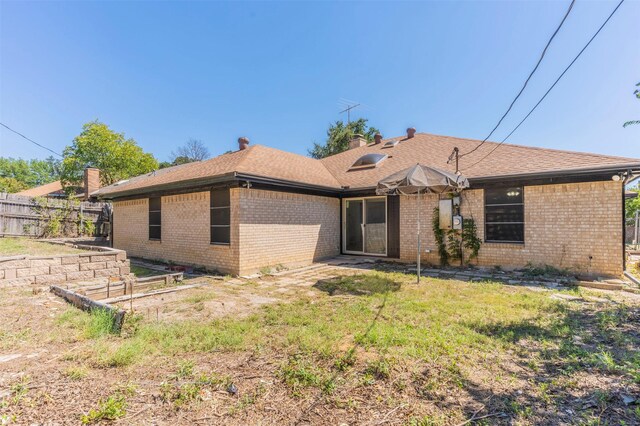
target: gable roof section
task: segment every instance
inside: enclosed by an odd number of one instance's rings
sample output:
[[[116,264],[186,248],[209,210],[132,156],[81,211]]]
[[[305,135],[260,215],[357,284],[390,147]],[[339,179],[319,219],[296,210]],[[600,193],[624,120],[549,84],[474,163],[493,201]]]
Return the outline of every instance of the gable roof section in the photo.
[[[376,145],[371,144],[343,152],[320,160],[333,175],[340,181],[341,185],[353,188],[368,188],[375,187],[377,182],[393,173],[412,166],[418,163],[455,173],[455,165],[446,163],[455,146],[459,148],[461,154],[470,151],[482,141],[418,133],[412,139],[398,138],[387,139]],[[473,153],[460,159],[459,166],[463,175],[470,179],[490,178],[494,177],[559,172],[559,174],[574,171],[599,168],[607,166],[624,168],[628,166],[636,168],[640,167],[640,160],[628,158],[523,146],[503,143],[491,156],[474,166],[471,166],[499,145],[495,142],[487,142]],[[379,153],[390,156],[376,168],[349,171],[350,166],[359,158],[368,153]],[[400,140],[398,144],[391,148],[383,148],[385,141]]]
[[[300,183],[333,189],[340,189],[340,184],[318,160],[260,145],[255,145],[243,150],[221,155],[207,160],[162,169],[102,188],[92,194],[103,197],[116,196],[123,193],[160,189],[168,185],[182,183],[186,185],[204,183],[213,178],[238,174]]]

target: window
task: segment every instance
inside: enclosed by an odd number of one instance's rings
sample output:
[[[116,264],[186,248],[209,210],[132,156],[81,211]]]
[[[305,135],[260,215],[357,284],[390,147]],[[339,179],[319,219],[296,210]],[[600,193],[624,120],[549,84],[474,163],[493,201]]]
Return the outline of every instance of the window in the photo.
[[[374,153],[364,155],[354,162],[350,169],[351,170],[355,169],[368,168],[376,167],[378,164],[387,158],[387,155]]]
[[[228,188],[212,190],[210,194],[210,240],[211,244],[230,244],[230,197]]]
[[[485,189],[485,240],[491,242],[524,242],[524,194],[523,187],[506,187],[495,189]]]
[[[149,240],[161,240],[161,200],[160,196],[155,198],[149,198]]]

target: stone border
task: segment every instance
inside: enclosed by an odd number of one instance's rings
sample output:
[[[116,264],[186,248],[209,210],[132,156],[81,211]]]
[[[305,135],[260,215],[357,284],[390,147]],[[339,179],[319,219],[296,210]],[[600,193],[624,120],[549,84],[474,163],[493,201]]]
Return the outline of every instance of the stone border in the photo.
[[[68,254],[53,256],[20,256],[0,257],[0,287],[27,285],[47,285],[78,281],[86,281],[98,278],[108,279],[126,277],[130,275],[130,264],[125,251],[106,247],[101,247],[63,243],[56,243],[88,251],[86,253]]]

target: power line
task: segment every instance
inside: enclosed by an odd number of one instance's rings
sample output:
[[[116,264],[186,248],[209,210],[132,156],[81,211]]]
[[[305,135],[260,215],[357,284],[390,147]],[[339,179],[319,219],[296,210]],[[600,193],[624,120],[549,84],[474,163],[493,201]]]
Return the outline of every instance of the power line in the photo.
[[[12,129],[6,125],[0,122],[0,126],[1,125],[12,132],[18,135],[36,145],[44,149],[49,151],[54,154],[62,158],[63,156],[47,147],[46,147],[18,132]]]
[[[603,23],[586,44],[575,57],[541,98],[529,112],[509,134],[488,153],[486,155],[476,162],[462,170],[466,170],[473,167],[485,159],[490,155],[508,139],[528,118],[537,108],[557,84],[577,60],[606,25],[616,12],[625,0],[621,0],[611,13]]]
[[[562,20],[551,36],[542,52],[540,57],[535,66],[525,81],[522,87],[506,111],[486,138],[481,141],[477,146],[468,152],[459,155],[459,159],[474,152],[482,146],[487,141],[500,125],[512,108],[527,86],[530,80],[538,68],[546,54],[547,50],[569,15],[574,5],[575,0],[572,0]]]

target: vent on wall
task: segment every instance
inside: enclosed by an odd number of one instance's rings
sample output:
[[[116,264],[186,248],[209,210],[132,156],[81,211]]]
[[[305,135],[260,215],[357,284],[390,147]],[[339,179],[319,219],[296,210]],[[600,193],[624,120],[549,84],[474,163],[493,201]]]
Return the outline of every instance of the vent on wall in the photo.
[[[391,148],[396,146],[399,142],[398,140],[392,140],[385,142],[383,146],[382,145],[383,150],[385,148]]]
[[[389,156],[382,154],[375,153],[371,153],[362,156],[357,160],[352,165],[349,170],[354,170],[367,168],[371,168],[375,167],[387,158]]]

